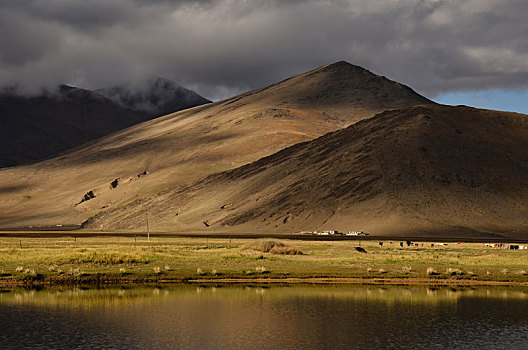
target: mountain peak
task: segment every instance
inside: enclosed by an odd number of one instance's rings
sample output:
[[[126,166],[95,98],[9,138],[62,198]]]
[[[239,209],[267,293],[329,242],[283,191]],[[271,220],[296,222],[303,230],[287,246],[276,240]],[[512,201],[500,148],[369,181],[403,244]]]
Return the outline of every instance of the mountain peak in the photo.
[[[277,98],[280,98],[280,102],[296,108],[313,108],[324,109],[326,113],[334,109],[351,108],[363,115],[362,111],[370,111],[363,116],[372,115],[372,111],[377,113],[387,109],[406,107],[419,104],[432,104],[433,102],[404,85],[373,73],[364,68],[345,61],[338,61],[292,77],[262,90],[268,95],[273,95]],[[358,121],[355,117],[351,122]]]
[[[320,68],[333,69],[344,69],[342,68],[350,69],[367,71],[369,71],[360,66],[352,64],[346,61],[342,60],[340,61],[323,66]]]
[[[0,185],[39,188],[31,191],[32,200],[28,203],[18,192],[0,203],[0,225],[20,226],[22,222],[29,224],[53,224],[71,222],[79,223],[98,213],[110,219],[102,223],[105,228],[123,225],[137,229],[139,207],[130,210],[134,217],[126,222],[115,219],[113,210],[128,206],[131,193],[137,193],[140,199],[156,197],[159,190],[181,188],[214,172],[218,172],[253,162],[294,144],[302,143],[365,119],[387,110],[427,103],[429,101],[402,85],[345,62],[338,62],[290,78],[264,88],[247,92],[231,98],[163,117],[119,132],[89,144],[53,161],[12,170]],[[161,95],[144,90],[137,94],[127,86],[117,90],[115,98],[122,98],[124,103],[130,102],[130,106],[155,105],[157,96],[173,95],[172,89],[161,89]],[[26,174],[38,173],[40,167],[54,164],[49,173],[28,183]],[[92,191],[97,197],[72,210],[72,203],[83,197],[86,191]],[[109,181],[116,179],[138,179],[121,184],[114,190]],[[49,197],[58,187],[64,194],[59,200]],[[322,162],[332,154],[331,150],[317,156]],[[79,164],[91,167],[90,175],[85,174],[86,167]],[[136,177],[147,170],[150,175]],[[42,213],[37,219],[31,212]],[[164,85],[163,79],[157,85]],[[99,115],[99,109],[93,108]]]

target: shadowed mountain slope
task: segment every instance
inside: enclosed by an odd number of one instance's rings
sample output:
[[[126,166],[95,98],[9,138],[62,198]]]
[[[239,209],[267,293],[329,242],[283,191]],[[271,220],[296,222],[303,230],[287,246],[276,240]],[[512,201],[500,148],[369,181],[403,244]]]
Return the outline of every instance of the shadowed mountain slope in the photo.
[[[146,119],[142,113],[126,109],[103,97],[90,91],[62,85],[56,94],[33,97],[24,97],[7,94],[0,96],[0,167],[11,166],[30,162],[47,157],[107,134],[140,122]]]
[[[528,147],[528,116],[524,115],[462,107],[431,105],[385,112],[341,130],[327,134],[310,142],[301,143],[242,167],[212,175],[183,189],[168,190],[148,200],[141,200],[100,214],[88,222],[88,227],[131,228],[143,226],[144,217],[140,214],[149,209],[151,225],[160,230],[230,232],[291,232],[336,229],[341,231],[362,230],[375,234],[398,235],[436,235],[462,237],[491,236],[528,237]]]
[[[210,102],[202,97],[167,80],[156,79],[141,91],[130,92],[122,88],[114,88],[98,92],[62,85],[56,92],[43,94],[35,97],[25,97],[10,93],[0,94],[0,167],[5,167],[28,163],[47,158],[90,141],[164,114]],[[117,100],[118,91],[125,97]],[[104,96],[103,92],[108,94],[108,98]]]
[[[172,81],[168,79],[157,77],[149,80],[142,86],[137,87],[125,86],[116,86],[108,88],[96,90],[95,92],[106,97],[121,106],[131,110],[142,111],[153,116],[161,116],[181,110],[212,102],[192,91],[184,88]]]
[[[165,189],[187,185],[209,174],[235,168],[262,158],[294,144],[314,139],[328,132],[337,130],[391,108],[399,108],[433,103],[407,87],[345,62],[338,62],[296,76],[265,88],[248,92],[222,101],[196,107],[148,121],[90,143],[75,151],[45,162],[0,171],[0,226],[46,225],[79,223],[103,211],[154,195]]]

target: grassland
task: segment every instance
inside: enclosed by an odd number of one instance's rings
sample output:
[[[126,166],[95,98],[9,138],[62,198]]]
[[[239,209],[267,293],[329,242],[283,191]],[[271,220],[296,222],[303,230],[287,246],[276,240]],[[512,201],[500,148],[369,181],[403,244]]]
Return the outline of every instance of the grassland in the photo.
[[[225,283],[248,282],[293,282],[417,284],[497,284],[528,285],[528,250],[510,250],[488,247],[483,243],[448,244],[443,246],[420,242],[418,247],[400,247],[399,242],[385,241],[382,247],[375,241],[302,241],[250,239],[192,238],[153,238],[149,241],[132,237],[108,237],[66,238],[0,238],[0,285],[111,284],[181,282]],[[364,249],[366,254],[355,250],[359,246]]]

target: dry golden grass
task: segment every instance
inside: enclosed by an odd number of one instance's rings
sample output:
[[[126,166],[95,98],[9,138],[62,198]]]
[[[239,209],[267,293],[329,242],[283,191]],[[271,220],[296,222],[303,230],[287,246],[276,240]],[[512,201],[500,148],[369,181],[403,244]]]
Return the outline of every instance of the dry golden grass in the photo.
[[[487,247],[483,244],[474,243],[452,244],[445,246],[400,248],[398,242],[386,242],[382,248],[375,242],[369,241],[360,243],[369,253],[360,253],[355,250],[358,242],[336,241],[279,241],[236,239],[174,238],[153,239],[149,243],[145,239],[136,241],[130,238],[99,238],[57,239],[22,239],[22,249],[18,238],[0,238],[0,264],[2,272],[0,279],[4,283],[16,281],[31,281],[55,283],[124,283],[163,280],[246,278],[354,278],[439,279],[528,282],[527,267],[528,250],[513,251]],[[272,250],[278,247],[303,254],[278,254]]]

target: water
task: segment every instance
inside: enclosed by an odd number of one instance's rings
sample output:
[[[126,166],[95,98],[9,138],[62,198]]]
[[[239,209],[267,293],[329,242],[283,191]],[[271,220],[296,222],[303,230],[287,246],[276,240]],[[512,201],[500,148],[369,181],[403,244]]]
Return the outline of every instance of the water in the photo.
[[[0,349],[345,349],[528,349],[528,290],[509,288],[487,288],[455,290],[408,287],[326,286],[248,287],[211,287],[178,286],[159,289],[154,288],[86,290],[47,290],[39,291],[17,290],[0,293]]]

